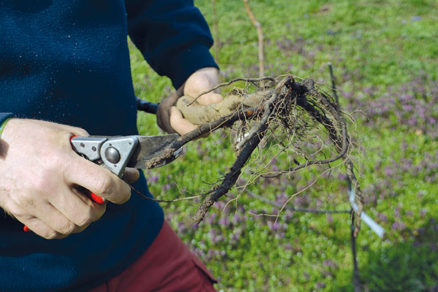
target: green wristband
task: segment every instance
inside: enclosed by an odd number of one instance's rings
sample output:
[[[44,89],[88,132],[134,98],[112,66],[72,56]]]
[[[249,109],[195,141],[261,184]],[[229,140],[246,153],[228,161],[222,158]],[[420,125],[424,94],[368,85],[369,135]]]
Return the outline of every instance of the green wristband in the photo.
[[[8,118],[1,124],[0,129],[0,138],[2,134],[7,122],[12,118]]]

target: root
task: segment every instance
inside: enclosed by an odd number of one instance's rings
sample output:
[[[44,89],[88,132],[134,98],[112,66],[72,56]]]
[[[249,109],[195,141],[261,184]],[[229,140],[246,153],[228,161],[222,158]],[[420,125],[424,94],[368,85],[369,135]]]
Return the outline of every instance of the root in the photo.
[[[240,109],[247,109],[259,105],[268,94],[264,92],[259,92],[252,94],[247,95],[249,96],[237,95],[228,95],[221,103],[208,105],[202,105],[196,102],[192,104],[193,99],[186,96],[179,98],[176,106],[182,113],[184,117],[196,125],[200,125],[214,121],[222,117],[230,114]]]
[[[231,91],[220,104],[204,106],[197,103],[197,99],[181,98],[177,104],[186,119],[199,126],[197,129],[181,137],[166,149],[162,150],[162,156],[156,158],[154,163],[158,164],[185,144],[201,136],[225,127],[233,128],[238,132],[243,132],[236,141],[237,156],[235,161],[229,170],[219,182],[207,192],[194,218],[195,223],[201,222],[211,206],[232,188],[248,163],[254,150],[264,144],[276,145],[278,156],[291,162],[291,167],[282,170],[266,171],[266,167],[252,173],[260,177],[269,178],[275,178],[282,175],[290,175],[302,169],[315,165],[331,167],[330,164],[338,160],[345,164],[347,175],[355,189],[357,204],[360,208],[357,212],[358,218],[362,209],[363,198],[359,185],[354,173],[353,163],[348,156],[350,141],[347,130],[347,125],[336,98],[317,88],[312,80],[306,79],[300,82],[295,80],[292,76],[287,76],[280,80],[271,78],[253,79],[238,79],[219,85],[216,89],[238,81],[254,84],[256,91],[252,93],[245,89]],[[325,143],[316,149],[312,149],[314,143],[321,143]],[[359,229],[360,220],[356,220],[356,234]],[[258,165],[271,164],[271,159],[268,163],[262,162]],[[267,80],[272,81],[266,86]],[[264,84],[260,86],[262,80]]]

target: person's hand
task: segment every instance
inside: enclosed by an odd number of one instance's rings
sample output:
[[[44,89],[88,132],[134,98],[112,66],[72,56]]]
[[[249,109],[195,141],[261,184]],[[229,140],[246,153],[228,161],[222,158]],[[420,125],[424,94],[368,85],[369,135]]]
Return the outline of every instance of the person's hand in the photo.
[[[73,233],[81,232],[91,223],[99,219],[105,212],[106,204],[96,204],[79,191],[80,187],[84,188],[116,204],[122,204],[130,198],[131,193],[129,185],[108,170],[85,159],[74,152],[70,144],[71,135],[88,136],[87,132],[82,129],[54,123],[25,119],[10,119],[6,125],[0,139],[0,206],[6,212],[24,224],[35,233],[47,239],[58,238],[63,238]],[[127,175],[131,181],[136,180],[139,173],[130,169]]]
[[[207,67],[194,72],[178,90],[161,102],[157,114],[157,121],[159,126],[165,131],[170,133],[177,132],[181,135],[185,134],[197,128],[197,127],[183,117],[181,113],[174,105],[179,97],[183,95],[193,98],[206,91],[211,89],[220,83],[219,69],[212,67]],[[200,96],[197,100],[197,102],[204,105],[221,102],[223,98],[219,93],[211,92]]]

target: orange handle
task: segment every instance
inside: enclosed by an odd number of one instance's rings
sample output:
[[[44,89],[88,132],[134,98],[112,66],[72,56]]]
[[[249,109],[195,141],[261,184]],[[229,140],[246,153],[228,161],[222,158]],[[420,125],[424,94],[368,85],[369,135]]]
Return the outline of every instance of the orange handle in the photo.
[[[90,193],[90,198],[95,202],[99,204],[101,204],[105,203],[105,200],[101,197],[93,193]]]

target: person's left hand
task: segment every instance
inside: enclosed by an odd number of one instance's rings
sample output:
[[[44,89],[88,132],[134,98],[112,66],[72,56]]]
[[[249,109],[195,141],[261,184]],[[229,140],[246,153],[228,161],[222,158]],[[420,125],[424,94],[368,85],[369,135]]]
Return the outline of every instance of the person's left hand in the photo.
[[[208,68],[203,68],[193,73],[181,87],[174,93],[161,102],[157,114],[157,123],[163,130],[170,133],[175,132],[183,135],[197,128],[194,124],[183,118],[182,114],[174,105],[179,97],[183,95],[193,98],[219,84],[220,77],[219,76],[219,69],[212,67],[206,67]],[[214,91],[203,95],[198,98],[197,102],[204,105],[221,102],[223,97]]]

